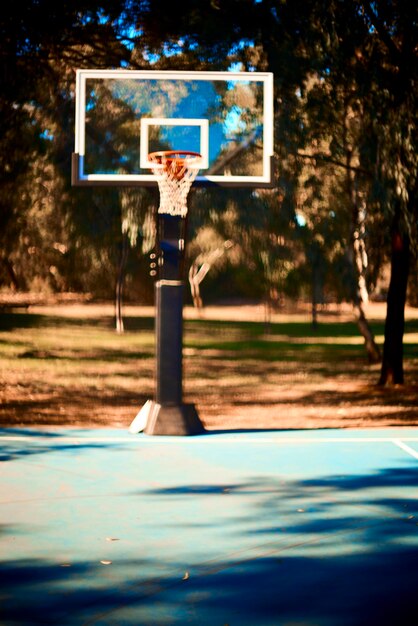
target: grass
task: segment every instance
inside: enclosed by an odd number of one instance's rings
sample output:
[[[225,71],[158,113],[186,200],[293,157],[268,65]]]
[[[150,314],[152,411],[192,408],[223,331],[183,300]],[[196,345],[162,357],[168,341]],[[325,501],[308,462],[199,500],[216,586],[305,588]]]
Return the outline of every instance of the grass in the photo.
[[[418,425],[418,319],[408,319],[405,336],[405,366],[407,383],[401,388],[381,388],[376,386],[380,366],[368,364],[362,340],[354,323],[337,317],[323,322],[314,330],[308,321],[283,317],[266,324],[255,316],[245,319],[238,312],[233,320],[188,318],[184,322],[184,401],[195,402],[204,425],[213,429],[268,428],[297,428]],[[86,304],[70,311],[64,307],[53,311],[38,306],[33,312],[11,312],[0,314],[0,424],[4,426],[21,425],[73,425],[127,427],[141,406],[154,392],[154,321],[149,312],[125,316],[126,333],[118,334],[113,330],[113,317],[108,308],[94,310]],[[377,341],[383,344],[384,320],[374,319],[372,325]]]

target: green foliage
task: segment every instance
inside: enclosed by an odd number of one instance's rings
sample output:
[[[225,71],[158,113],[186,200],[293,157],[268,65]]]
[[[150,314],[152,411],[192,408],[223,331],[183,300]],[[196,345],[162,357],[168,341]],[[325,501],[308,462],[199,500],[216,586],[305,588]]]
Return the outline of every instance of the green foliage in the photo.
[[[154,247],[153,210],[158,199],[148,191],[70,188],[70,161],[73,144],[75,67],[169,69],[224,69],[235,66],[250,71],[272,71],[275,75],[275,189],[258,191],[206,189],[192,190],[189,224],[191,261],[229,239],[235,244],[208,275],[206,289],[214,298],[217,289],[279,303],[282,296],[356,300],[360,275],[371,292],[376,289],[389,249],[389,225],[395,213],[401,215],[402,228],[417,242],[417,51],[417,7],[403,1],[350,2],[303,0],[264,1],[242,0],[184,0],[180,11],[176,4],[135,0],[82,0],[52,6],[49,2],[25,0],[5,7],[0,18],[0,71],[3,87],[0,97],[0,284],[23,289],[80,290],[107,297],[113,292],[123,238],[128,237],[130,249],[126,268],[128,292],[148,299],[152,289],[145,257]],[[122,142],[135,131],[128,111],[112,111],[115,123],[123,122]],[[367,250],[367,267],[357,268],[352,245],[361,232],[363,251]]]

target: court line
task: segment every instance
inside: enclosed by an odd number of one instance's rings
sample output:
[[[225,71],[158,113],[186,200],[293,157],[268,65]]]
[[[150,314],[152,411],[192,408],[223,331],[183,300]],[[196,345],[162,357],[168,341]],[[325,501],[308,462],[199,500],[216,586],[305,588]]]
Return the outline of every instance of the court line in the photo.
[[[413,457],[418,460],[418,451],[416,451],[412,448],[406,444],[405,444],[403,440],[397,439],[393,439],[393,443]],[[409,438],[408,441],[412,441]]]
[[[214,435],[204,436],[186,436],[182,437],[172,436],[154,436],[132,435],[128,437],[113,437],[67,436],[57,437],[52,440],[47,436],[39,435],[35,438],[27,435],[0,435],[0,441],[22,442],[27,441],[34,443],[55,445],[59,446],[65,443],[74,443],[82,445],[84,443],[122,443],[157,444],[161,443],[168,444],[195,444],[204,443],[215,444],[219,443],[226,444],[245,444],[249,443],[270,444],[288,444],[343,443],[393,443],[418,459],[418,453],[402,442],[418,442],[418,436],[408,436],[400,438],[388,437],[297,437],[246,437],[244,432],[242,436],[238,435],[226,437]]]

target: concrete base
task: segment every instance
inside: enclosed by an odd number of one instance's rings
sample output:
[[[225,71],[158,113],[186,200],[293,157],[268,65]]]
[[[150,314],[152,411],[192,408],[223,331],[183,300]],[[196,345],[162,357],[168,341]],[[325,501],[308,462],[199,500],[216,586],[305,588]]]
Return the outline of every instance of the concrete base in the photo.
[[[142,409],[147,411],[146,422],[144,432],[149,435],[167,435],[178,436],[202,434],[205,430],[203,425],[198,416],[195,406],[193,404],[167,405],[163,406],[153,401],[148,401]]]

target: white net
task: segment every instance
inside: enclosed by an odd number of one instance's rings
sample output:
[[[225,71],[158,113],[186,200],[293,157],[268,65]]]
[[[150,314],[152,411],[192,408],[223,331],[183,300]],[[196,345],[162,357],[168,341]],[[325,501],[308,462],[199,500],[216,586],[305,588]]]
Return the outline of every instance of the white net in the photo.
[[[188,211],[187,202],[188,193],[197,175],[201,160],[201,155],[190,152],[169,152],[150,153],[149,159],[152,163],[152,170],[157,179],[160,193],[160,203],[158,211],[159,213],[185,217]]]

